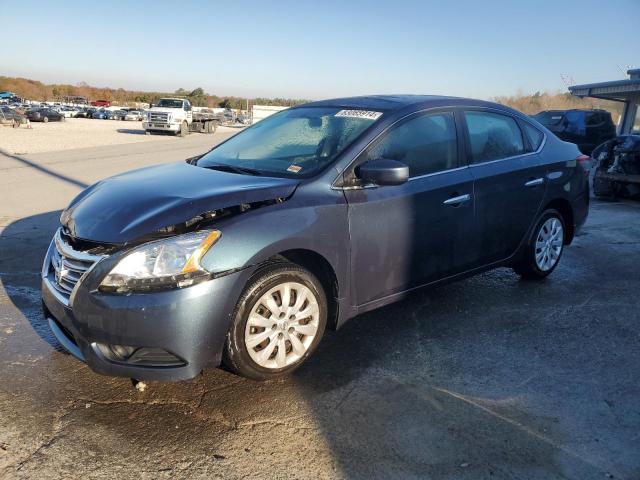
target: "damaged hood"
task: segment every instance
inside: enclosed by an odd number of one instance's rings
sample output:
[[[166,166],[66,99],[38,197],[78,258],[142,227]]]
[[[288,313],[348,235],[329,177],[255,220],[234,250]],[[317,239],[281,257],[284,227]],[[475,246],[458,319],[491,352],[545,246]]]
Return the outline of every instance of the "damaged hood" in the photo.
[[[61,222],[71,235],[81,239],[107,243],[123,244],[153,233],[165,227],[185,222],[205,212],[250,203],[289,197],[293,193],[299,182],[294,179],[254,176],[211,170],[180,162],[135,170],[109,178],[92,185],[75,198],[61,216]]]

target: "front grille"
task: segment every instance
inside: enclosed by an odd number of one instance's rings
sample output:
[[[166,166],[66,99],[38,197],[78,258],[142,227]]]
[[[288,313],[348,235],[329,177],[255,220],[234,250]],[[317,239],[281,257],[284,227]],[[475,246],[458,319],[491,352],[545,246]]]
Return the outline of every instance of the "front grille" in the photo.
[[[150,122],[154,122],[167,123],[168,121],[168,113],[160,112],[150,112],[148,121]]]
[[[66,240],[62,235],[61,230],[58,230],[53,238],[50,254],[49,267],[46,273],[46,277],[53,288],[57,290],[68,303],[69,298],[75,287],[82,277],[102,256],[89,254],[85,252],[75,250]]]

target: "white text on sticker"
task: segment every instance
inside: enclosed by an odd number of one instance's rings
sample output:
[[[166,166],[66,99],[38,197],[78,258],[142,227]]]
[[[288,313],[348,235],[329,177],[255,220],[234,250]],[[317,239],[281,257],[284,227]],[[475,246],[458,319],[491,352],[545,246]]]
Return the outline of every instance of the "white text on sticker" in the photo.
[[[372,120],[377,120],[382,114],[382,112],[371,111],[359,110],[341,110],[335,114],[335,117],[341,117],[360,118]]]

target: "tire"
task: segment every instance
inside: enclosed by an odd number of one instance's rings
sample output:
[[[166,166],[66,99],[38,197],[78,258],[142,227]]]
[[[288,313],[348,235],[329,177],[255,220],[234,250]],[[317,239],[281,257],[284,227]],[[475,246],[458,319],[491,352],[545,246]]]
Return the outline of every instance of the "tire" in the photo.
[[[267,380],[289,374],[301,365],[315,350],[321,339],[325,329],[327,320],[327,304],[326,295],[321,284],[313,274],[297,265],[286,262],[279,262],[260,269],[248,283],[239,299],[233,314],[233,322],[227,334],[223,355],[223,365],[238,375],[257,380]],[[287,287],[289,288],[288,318],[282,311]],[[296,312],[309,315],[299,318],[294,317]],[[298,306],[299,298],[302,303]]]
[[[564,249],[564,244],[566,228],[562,215],[556,209],[548,209],[542,213],[537,222],[532,234],[527,243],[523,257],[518,264],[513,266],[514,271],[525,279],[538,280],[544,279],[553,272],[559,263]]]
[[[178,133],[176,134],[180,137],[186,137],[188,134],[188,125],[186,121],[183,121],[180,127],[180,129]]]
[[[48,123],[49,120],[48,117],[44,116],[42,121],[45,123]]]

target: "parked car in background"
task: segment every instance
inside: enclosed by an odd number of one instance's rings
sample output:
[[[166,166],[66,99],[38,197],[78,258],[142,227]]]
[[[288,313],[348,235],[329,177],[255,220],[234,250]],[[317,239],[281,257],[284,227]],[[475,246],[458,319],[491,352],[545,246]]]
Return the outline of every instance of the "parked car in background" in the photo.
[[[610,113],[604,110],[597,109],[591,110],[556,110],[542,111],[532,117],[546,127],[562,140],[576,144],[583,154],[590,155],[597,145],[616,137],[616,128]]]
[[[81,107],[80,107],[76,113],[75,117],[78,118],[87,118],[88,109]]]
[[[107,112],[107,118],[111,120],[124,120],[125,115],[126,116],[127,112],[123,110],[110,110],[108,111]]]
[[[91,116],[92,119],[108,119],[108,113],[106,110],[102,109],[97,109],[99,110],[94,111]]]
[[[27,111],[25,116],[32,122],[42,122],[46,123],[50,121],[64,121],[64,116],[60,113],[56,111],[51,108],[40,108]]]
[[[337,328],[356,315],[407,297],[409,291],[507,266],[523,277],[540,280],[552,273],[587,216],[589,201],[587,159],[576,146],[560,140],[538,122],[503,105],[470,99],[429,96],[378,96],[324,100],[283,110],[233,136],[206,153],[186,161],[148,167],[103,180],[80,193],[63,212],[42,266],[43,313],[60,344],[99,373],[139,379],[170,380],[193,378],[205,367],[222,364],[239,375],[262,380],[290,373],[314,352],[327,328]]]
[[[144,117],[143,116],[142,112],[137,110],[132,110],[128,112],[127,112],[124,118],[124,120],[131,121],[142,121]]]
[[[61,114],[66,118],[73,118],[77,116],[78,111],[76,108],[72,107],[62,107],[57,111]]]

